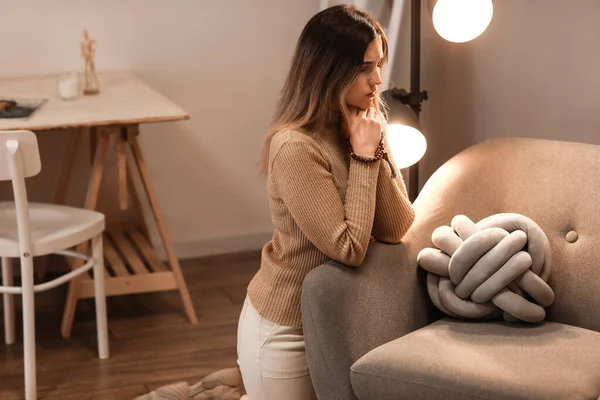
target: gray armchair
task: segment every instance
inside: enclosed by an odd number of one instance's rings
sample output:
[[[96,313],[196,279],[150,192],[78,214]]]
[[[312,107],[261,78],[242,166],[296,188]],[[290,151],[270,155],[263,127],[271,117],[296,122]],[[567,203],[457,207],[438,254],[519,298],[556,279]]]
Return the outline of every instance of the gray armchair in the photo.
[[[416,220],[400,245],[372,243],[362,266],[353,269],[332,261],[315,269],[304,279],[302,309],[307,356],[314,386],[320,400],[516,399],[598,399],[600,395],[600,300],[600,199],[600,146],[535,139],[507,138],[484,142],[465,150],[443,165],[427,182],[415,203]],[[453,216],[463,213],[474,221],[499,212],[521,213],[536,221],[548,236],[553,254],[554,266],[549,282],[557,296],[554,304],[547,309],[546,321],[540,324],[512,324],[499,321],[473,322],[446,317],[433,306],[426,291],[424,271],[417,267],[417,254],[423,247],[432,247],[431,234],[436,227],[449,223]]]

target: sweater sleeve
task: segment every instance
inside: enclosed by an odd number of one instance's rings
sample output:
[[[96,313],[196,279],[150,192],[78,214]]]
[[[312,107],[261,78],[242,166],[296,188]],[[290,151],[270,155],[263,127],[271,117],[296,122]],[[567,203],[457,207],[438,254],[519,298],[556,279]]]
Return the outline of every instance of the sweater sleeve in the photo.
[[[400,242],[414,221],[415,217],[415,213],[412,205],[408,197],[405,184],[400,171],[396,169],[396,177],[392,179],[392,170],[389,162],[383,161],[379,172],[378,179],[376,200],[377,204],[374,219],[373,232],[373,236],[376,240],[381,242],[395,244]],[[386,146],[391,164],[396,168],[388,146]]]
[[[274,158],[271,170],[271,181],[301,231],[319,250],[330,258],[350,266],[359,266],[363,261],[370,241],[376,205],[376,188],[381,161],[365,164],[351,158],[345,202],[341,199],[326,161],[318,150],[312,144],[301,141],[289,140],[281,146]]]

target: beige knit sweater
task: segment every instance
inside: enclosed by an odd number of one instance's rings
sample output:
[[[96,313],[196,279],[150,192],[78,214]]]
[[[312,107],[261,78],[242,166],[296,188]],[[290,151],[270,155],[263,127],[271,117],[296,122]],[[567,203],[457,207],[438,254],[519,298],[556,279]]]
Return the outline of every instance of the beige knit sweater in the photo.
[[[270,149],[268,180],[268,190],[274,233],[271,241],[263,247],[261,267],[250,283],[248,289],[248,295],[253,305],[263,317],[278,324],[297,327],[302,327],[300,301],[303,278],[314,268],[330,260],[335,260],[349,266],[361,266],[371,239],[388,243],[399,243],[414,220],[414,211],[407,197],[406,188],[400,173],[393,180],[389,164],[383,160],[372,163],[364,163],[351,158],[344,138],[334,127],[320,134],[309,135],[296,131],[283,131],[274,136]]]

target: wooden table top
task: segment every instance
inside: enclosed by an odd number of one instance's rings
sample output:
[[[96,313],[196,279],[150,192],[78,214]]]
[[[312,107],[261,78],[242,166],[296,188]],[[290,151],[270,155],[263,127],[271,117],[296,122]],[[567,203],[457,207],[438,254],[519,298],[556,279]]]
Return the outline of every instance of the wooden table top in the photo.
[[[60,100],[57,90],[58,83],[56,75],[0,79],[0,98],[29,99],[45,98],[48,100],[32,115],[26,119],[0,118],[0,130],[46,130],[63,128],[135,124],[184,120],[189,119],[189,114],[176,104],[137,78],[129,71],[98,73],[100,93],[96,95],[82,96],[74,100]]]

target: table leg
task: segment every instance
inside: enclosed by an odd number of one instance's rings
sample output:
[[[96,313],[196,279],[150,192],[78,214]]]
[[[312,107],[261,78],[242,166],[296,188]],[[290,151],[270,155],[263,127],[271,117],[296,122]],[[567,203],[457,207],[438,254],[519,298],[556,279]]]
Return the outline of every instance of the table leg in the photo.
[[[102,180],[104,165],[109,145],[109,133],[104,130],[101,130],[98,140],[91,173],[91,178],[88,185],[85,203],[85,208],[92,210],[96,209],[101,182]],[[70,281],[67,294],[61,326],[61,333],[64,338],[69,337],[71,333],[74,315],[77,302],[79,295],[78,290],[83,277],[79,276]],[[76,252],[85,253],[89,251],[89,243],[85,242],[77,246]],[[72,267],[78,267],[83,264],[81,260],[77,259],[72,261],[75,265]]]
[[[126,148],[127,144],[126,137],[126,128],[122,128],[120,131],[118,136],[115,141],[117,153],[118,161],[118,179],[119,184],[118,186],[119,198],[120,210],[126,210],[128,206],[128,192],[127,188],[128,184],[127,179],[127,157]]]
[[[167,231],[165,222],[154,191],[139,144],[137,140],[138,130],[137,126],[128,128],[128,139],[131,150],[148,199],[164,246],[167,253],[168,260],[173,273],[189,320],[194,324],[198,321],[180,266]]]
[[[129,168],[127,168],[127,172],[128,190],[133,202],[133,208],[136,214],[136,217],[140,226],[141,231],[145,236],[148,241],[150,238],[150,234],[143,214],[143,210],[141,202],[138,194],[134,186],[134,180]]]

